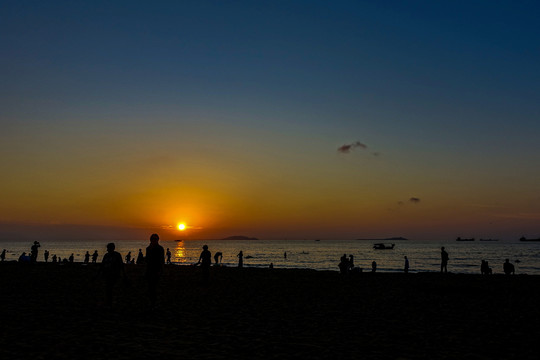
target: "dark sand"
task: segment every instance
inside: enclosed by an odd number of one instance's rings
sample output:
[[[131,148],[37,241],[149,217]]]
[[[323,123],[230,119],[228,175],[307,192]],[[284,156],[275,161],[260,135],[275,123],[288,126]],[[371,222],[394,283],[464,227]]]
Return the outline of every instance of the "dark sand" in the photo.
[[[416,274],[361,274],[344,279],[338,273],[303,270],[212,268],[210,285],[201,286],[199,268],[168,265],[162,278],[159,307],[151,313],[146,309],[144,266],[127,266],[131,286],[118,284],[112,310],[103,306],[103,284],[96,278],[97,266],[38,264],[22,266],[16,263],[1,263],[0,268],[0,355],[2,359],[32,358],[41,359],[65,358],[122,359],[165,357],[176,359],[346,358],[351,359],[484,359],[537,358],[540,350],[540,276],[489,276],[428,273]]]

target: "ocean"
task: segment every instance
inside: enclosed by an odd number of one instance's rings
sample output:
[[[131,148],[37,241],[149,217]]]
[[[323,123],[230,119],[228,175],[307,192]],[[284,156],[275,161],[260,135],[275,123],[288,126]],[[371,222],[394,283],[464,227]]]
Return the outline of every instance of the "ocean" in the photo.
[[[480,273],[481,260],[487,260],[494,273],[502,273],[504,260],[508,258],[515,266],[517,274],[529,274],[540,275],[540,242],[498,241],[480,241],[466,242],[448,241],[444,242],[404,240],[398,241],[383,241],[388,244],[393,242],[396,247],[392,250],[373,250],[373,244],[381,241],[357,240],[218,240],[186,240],[182,241],[159,241],[164,248],[170,248],[173,264],[184,265],[196,263],[205,243],[213,254],[218,251],[223,253],[223,266],[237,266],[239,250],[244,252],[244,267],[267,267],[272,263],[275,268],[296,268],[337,271],[340,258],[343,254],[354,255],[354,265],[370,272],[372,260],[377,262],[377,272],[403,272],[404,256],[408,257],[410,264],[410,272],[433,272],[440,271],[440,250],[443,245],[449,254],[448,272],[457,273]],[[42,241],[37,261],[44,262],[43,251],[48,250],[51,256],[55,254],[63,259],[74,253],[75,262],[82,262],[87,250],[92,254],[96,249],[99,254],[98,262],[106,252],[106,241]],[[7,249],[6,261],[17,260],[22,252],[30,253],[31,242],[9,241],[0,241],[0,250]],[[144,251],[149,242],[136,240],[115,240],[116,248],[124,257],[130,250],[132,257],[136,257],[139,249]]]

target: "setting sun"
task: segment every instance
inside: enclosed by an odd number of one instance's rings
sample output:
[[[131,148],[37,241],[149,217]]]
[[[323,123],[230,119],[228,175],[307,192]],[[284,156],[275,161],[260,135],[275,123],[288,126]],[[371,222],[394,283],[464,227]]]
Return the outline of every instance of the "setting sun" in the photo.
[[[182,223],[178,225],[178,228],[181,232],[182,231],[186,229],[186,225]]]

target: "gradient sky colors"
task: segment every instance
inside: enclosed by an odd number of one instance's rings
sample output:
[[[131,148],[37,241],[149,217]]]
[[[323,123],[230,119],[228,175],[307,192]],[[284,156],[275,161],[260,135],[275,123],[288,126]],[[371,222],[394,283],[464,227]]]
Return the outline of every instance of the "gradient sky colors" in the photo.
[[[75,239],[147,238],[151,232],[159,232],[163,238],[218,238],[239,234],[265,239],[399,237],[445,240],[459,236],[509,239],[540,236],[540,4],[535,1],[371,1],[190,1],[176,2],[4,1],[0,7],[0,239],[28,239],[36,236]],[[184,233],[176,228],[182,221],[189,227]]]

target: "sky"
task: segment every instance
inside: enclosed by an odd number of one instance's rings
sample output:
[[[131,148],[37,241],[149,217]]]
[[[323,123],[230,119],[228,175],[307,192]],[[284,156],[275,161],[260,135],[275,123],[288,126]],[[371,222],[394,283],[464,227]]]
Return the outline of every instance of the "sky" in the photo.
[[[536,1],[120,1],[7,1],[0,5],[0,240],[56,239],[146,239],[155,231],[164,239],[210,239],[241,235],[270,239],[341,239],[401,237],[424,240],[442,240],[463,237],[509,239],[540,236],[540,4]]]

